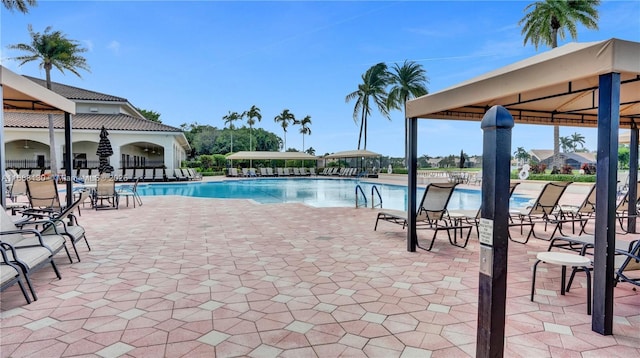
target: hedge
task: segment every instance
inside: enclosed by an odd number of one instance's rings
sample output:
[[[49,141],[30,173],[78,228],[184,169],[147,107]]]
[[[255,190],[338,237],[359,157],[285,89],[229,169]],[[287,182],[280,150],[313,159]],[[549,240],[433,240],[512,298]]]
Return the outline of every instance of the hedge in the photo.
[[[553,181],[574,182],[596,182],[596,175],[583,175],[561,174],[530,174],[527,180]],[[517,171],[511,172],[511,179],[520,179]]]

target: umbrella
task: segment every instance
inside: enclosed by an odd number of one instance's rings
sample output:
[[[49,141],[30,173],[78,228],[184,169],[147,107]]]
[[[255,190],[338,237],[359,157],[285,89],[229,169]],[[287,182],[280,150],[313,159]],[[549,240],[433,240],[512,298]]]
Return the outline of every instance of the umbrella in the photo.
[[[464,168],[465,163],[465,159],[463,150],[461,150],[460,155],[460,159],[459,168]]]
[[[113,172],[114,168],[109,164],[109,157],[113,154],[113,150],[110,142],[108,138],[108,132],[103,125],[100,132],[100,139],[96,153],[99,158],[99,173],[109,173]]]

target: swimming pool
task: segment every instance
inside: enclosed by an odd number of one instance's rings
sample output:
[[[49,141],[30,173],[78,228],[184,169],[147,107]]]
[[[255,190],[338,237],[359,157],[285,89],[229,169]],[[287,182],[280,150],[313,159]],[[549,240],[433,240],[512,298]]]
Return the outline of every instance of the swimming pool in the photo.
[[[408,190],[406,186],[375,183],[352,179],[285,179],[271,178],[266,179],[232,180],[227,181],[172,184],[173,183],[144,185],[138,187],[139,194],[143,196],[160,195],[175,195],[212,198],[245,199],[251,199],[264,204],[298,202],[317,207],[355,207],[355,190],[357,183],[361,186],[367,198],[367,205],[371,207],[371,191],[374,184],[382,196],[383,208],[390,209],[406,210],[408,199]],[[461,188],[456,188],[448,206],[449,209],[477,209],[481,203],[480,190]],[[532,198],[513,194],[511,201],[511,207],[521,207]],[[424,192],[424,188],[418,188],[418,197],[421,198]],[[376,195],[376,203],[380,202]]]

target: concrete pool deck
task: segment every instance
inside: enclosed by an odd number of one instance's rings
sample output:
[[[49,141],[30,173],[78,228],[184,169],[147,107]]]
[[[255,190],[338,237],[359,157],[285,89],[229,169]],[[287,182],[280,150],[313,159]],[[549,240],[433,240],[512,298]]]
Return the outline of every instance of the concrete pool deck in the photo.
[[[40,299],[28,306],[16,285],[2,293],[0,356],[5,357],[79,356],[88,357],[242,357],[463,357],[475,355],[478,283],[478,242],[474,232],[468,248],[453,247],[441,233],[432,252],[406,252],[406,233],[400,226],[383,223],[374,232],[375,210],[347,208],[315,208],[299,204],[257,204],[251,201],[168,196],[164,197],[143,197],[144,206],[105,211],[83,210],[78,222],[86,228],[92,251],[79,244],[82,261],[71,264],[63,253],[55,257],[63,278],[59,281],[47,267],[33,275],[33,282]],[[602,336],[591,331],[591,317],[586,314],[586,279],[580,274],[570,293],[559,295],[560,267],[541,264],[538,270],[536,302],[530,302],[531,270],[537,252],[545,251],[549,242],[533,239],[526,245],[510,243],[505,357],[634,357],[640,355],[640,295],[630,283],[616,286],[613,336]],[[626,235],[630,240],[640,235]]]

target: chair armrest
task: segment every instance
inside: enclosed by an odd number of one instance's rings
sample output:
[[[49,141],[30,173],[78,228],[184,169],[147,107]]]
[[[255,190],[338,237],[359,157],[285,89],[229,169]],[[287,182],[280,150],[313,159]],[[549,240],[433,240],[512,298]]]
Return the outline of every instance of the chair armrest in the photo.
[[[22,229],[22,230],[1,231],[0,236],[4,235],[15,234],[31,234],[37,236],[40,244],[39,246],[47,248],[53,255],[53,250],[44,243],[42,237],[41,233],[34,229]],[[21,246],[24,247],[39,247],[36,245],[29,245],[27,246]],[[4,243],[7,244],[9,243]]]

